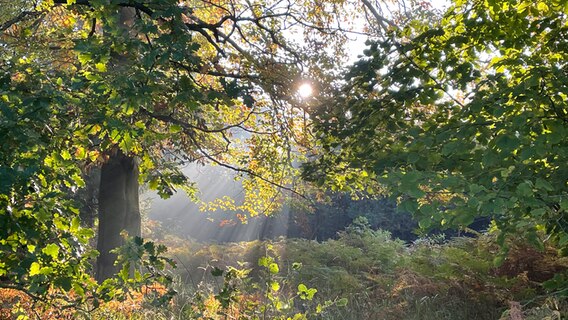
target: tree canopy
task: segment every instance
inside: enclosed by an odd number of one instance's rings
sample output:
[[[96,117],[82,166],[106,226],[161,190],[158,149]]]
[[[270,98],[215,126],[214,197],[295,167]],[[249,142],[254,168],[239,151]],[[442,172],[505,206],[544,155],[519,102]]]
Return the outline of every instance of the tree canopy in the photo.
[[[0,156],[0,285],[22,289],[33,295],[43,296],[50,289],[76,290],[82,300],[86,292],[112,299],[112,281],[98,288],[88,275],[94,254],[88,242],[95,232],[81,224],[75,193],[85,186],[85,177],[94,169],[117,159],[132,164],[136,172],[134,179],[149,186],[166,198],[179,187],[194,195],[196,190],[181,172],[179,165],[190,162],[207,162],[230,168],[242,175],[247,196],[242,206],[228,202],[216,205],[232,206],[253,215],[274,210],[283,191],[289,189],[296,170],[290,165],[298,154],[289,152],[291,145],[305,139],[304,112],[297,105],[296,87],[305,79],[324,79],[332,66],[330,56],[343,35],[331,23],[336,21],[343,2],[334,3],[333,10],[308,1],[300,5],[289,2],[219,1],[104,1],[92,0],[54,1],[18,1],[2,7],[0,31],[0,133],[3,137]],[[157,267],[164,267],[163,249],[137,238],[121,253],[122,259],[146,257]],[[305,40],[293,42],[289,36],[298,32]],[[127,268],[121,271],[124,283],[128,277]],[[137,274],[136,280],[152,280]]]
[[[315,117],[319,133],[323,138],[318,159],[305,167],[305,174],[312,179],[339,189],[359,184],[359,190],[370,181],[379,181],[400,203],[404,210],[414,213],[422,228],[467,226],[480,216],[492,217],[492,228],[499,231],[503,241],[507,235],[523,235],[538,245],[542,245],[541,239],[557,241],[564,248],[568,243],[567,215],[568,205],[568,172],[565,165],[568,154],[566,135],[568,116],[567,99],[567,7],[564,1],[468,1],[458,0],[435,24],[416,20],[401,28],[391,28],[388,37],[370,40],[362,58],[346,74],[346,84],[338,94],[339,98],[322,107]]]

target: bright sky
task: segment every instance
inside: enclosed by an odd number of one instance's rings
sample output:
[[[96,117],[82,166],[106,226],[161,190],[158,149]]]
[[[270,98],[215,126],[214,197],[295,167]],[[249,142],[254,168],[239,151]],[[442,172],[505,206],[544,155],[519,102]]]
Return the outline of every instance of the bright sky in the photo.
[[[353,36],[349,38],[353,39],[350,46],[349,55],[349,60],[348,58],[349,64],[359,60],[358,56],[362,55],[364,50],[366,49],[365,42],[367,39],[367,37],[363,35]],[[443,10],[449,7],[451,3],[451,0],[425,0],[431,3],[433,8]]]

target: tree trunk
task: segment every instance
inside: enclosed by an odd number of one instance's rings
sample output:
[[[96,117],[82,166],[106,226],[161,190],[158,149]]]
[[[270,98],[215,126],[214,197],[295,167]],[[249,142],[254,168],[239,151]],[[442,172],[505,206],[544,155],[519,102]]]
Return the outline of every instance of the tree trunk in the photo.
[[[99,194],[99,226],[97,248],[100,254],[97,260],[96,277],[97,281],[101,282],[111,277],[119,271],[120,266],[113,266],[117,256],[109,252],[125,243],[121,232],[126,231],[129,237],[141,236],[141,219],[139,207],[139,196],[138,167],[134,157],[126,155],[119,149],[116,153],[112,153],[108,161],[102,166]],[[126,36],[135,36],[135,32],[132,27],[136,14],[134,9],[124,7],[119,9],[119,25]],[[122,55],[113,55],[113,63],[116,72],[120,72],[129,65]]]
[[[139,196],[138,167],[134,158],[118,151],[102,166],[99,195],[99,225],[97,249],[100,254],[97,261],[96,277],[97,281],[101,282],[111,277],[119,271],[120,266],[113,266],[117,256],[109,251],[125,244],[121,232],[126,231],[129,236],[141,236],[141,218],[139,208]]]
[[[98,192],[100,185],[100,168],[93,168],[83,173],[82,177],[85,182],[85,188],[79,189],[75,196],[76,201],[80,202],[80,216],[83,227],[92,228],[94,227],[94,222],[98,214]]]

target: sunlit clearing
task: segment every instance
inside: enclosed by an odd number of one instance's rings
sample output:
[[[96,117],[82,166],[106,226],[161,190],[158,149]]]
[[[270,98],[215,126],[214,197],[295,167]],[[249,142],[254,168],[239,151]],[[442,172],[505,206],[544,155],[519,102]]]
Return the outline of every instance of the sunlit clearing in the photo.
[[[250,241],[268,238],[276,238],[280,236],[287,236],[289,219],[289,207],[285,205],[275,217],[260,216],[249,218],[247,224],[241,224],[235,212],[222,210],[205,212],[201,212],[199,203],[194,203],[182,192],[178,192],[168,199],[160,199],[155,193],[149,192],[145,196],[151,203],[149,209],[149,218],[160,222],[165,230],[184,239],[190,238],[199,241],[210,242],[231,242]],[[235,172],[216,166],[203,166],[195,164],[191,164],[182,169],[184,174],[192,181],[196,183],[200,191],[199,195],[202,200],[208,202],[224,196],[229,196],[238,202],[243,201],[243,192],[241,183],[234,180]]]
[[[303,83],[298,89],[298,95],[299,93],[300,97],[305,98],[311,97],[313,93],[313,89],[311,85],[307,83]]]

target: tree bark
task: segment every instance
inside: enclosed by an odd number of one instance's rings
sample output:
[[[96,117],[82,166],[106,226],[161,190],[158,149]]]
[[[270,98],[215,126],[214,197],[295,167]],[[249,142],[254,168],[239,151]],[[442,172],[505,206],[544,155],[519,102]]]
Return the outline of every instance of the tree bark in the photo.
[[[83,173],[82,177],[85,182],[85,187],[79,190],[76,194],[75,198],[80,204],[80,216],[83,227],[92,228],[94,227],[94,222],[98,214],[98,192],[100,185],[100,168],[93,168]]]
[[[113,266],[117,256],[110,251],[124,244],[124,239],[121,233],[125,231],[131,236],[141,236],[141,218],[139,208],[139,195],[138,168],[135,158],[125,155],[121,151],[117,151],[101,168],[101,175],[99,197],[99,226],[97,248],[100,254],[97,261],[96,279],[100,282],[111,277],[119,271],[120,266]]]

